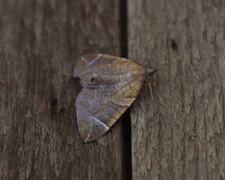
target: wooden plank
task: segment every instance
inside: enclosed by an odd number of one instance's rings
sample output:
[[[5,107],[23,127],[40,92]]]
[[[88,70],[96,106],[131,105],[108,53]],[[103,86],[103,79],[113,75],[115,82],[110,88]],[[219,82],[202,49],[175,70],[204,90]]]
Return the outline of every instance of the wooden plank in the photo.
[[[86,144],[81,141],[78,131],[75,110],[75,97],[81,89],[78,79],[71,77],[76,58],[81,54],[95,52],[102,52],[119,55],[119,28],[118,23],[119,17],[118,2],[113,0],[106,1],[102,0],[69,0],[65,1],[43,0],[26,0],[14,1],[0,0],[0,7],[0,79],[0,179],[96,179],[121,179],[122,172],[121,163],[121,127],[119,123],[106,135],[97,142]]]
[[[187,179],[225,179],[225,125],[224,117],[225,87],[225,46],[224,25],[225,5],[223,1],[213,1],[207,0],[201,1],[157,0],[141,1],[132,0],[128,0],[128,7],[129,57],[138,60],[140,64],[148,66],[154,66],[159,69],[152,80],[154,101],[151,99],[150,92],[146,83],[141,95],[131,110],[132,134],[132,157],[133,179],[168,179],[174,180]]]

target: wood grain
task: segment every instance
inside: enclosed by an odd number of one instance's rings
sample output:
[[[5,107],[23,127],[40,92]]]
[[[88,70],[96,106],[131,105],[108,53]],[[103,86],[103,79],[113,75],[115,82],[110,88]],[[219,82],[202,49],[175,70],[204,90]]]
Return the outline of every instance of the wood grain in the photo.
[[[72,77],[72,73],[76,58],[82,54],[96,52],[100,52],[118,55],[119,49],[118,2],[113,0],[108,1],[102,0],[68,0],[64,1],[46,0],[26,0],[14,1],[0,0],[0,101],[0,179],[75,179],[121,179],[122,172],[121,163],[121,130],[119,124],[98,142],[87,144],[82,143],[78,131],[75,110],[75,96],[80,90],[79,80]]]
[[[151,99],[150,93],[147,85],[131,110],[132,134],[132,157],[133,179],[169,179],[173,180],[188,179],[192,180],[209,179],[225,179],[225,131],[224,127],[225,123],[224,115],[225,109],[224,104],[225,98],[225,37],[224,33],[225,25],[224,21],[225,13],[225,6],[224,1],[214,1],[208,0],[202,1],[156,0],[144,1],[128,0],[128,6],[129,58],[136,59],[140,59],[139,64],[149,66],[156,66],[159,70],[152,81],[154,102]]]

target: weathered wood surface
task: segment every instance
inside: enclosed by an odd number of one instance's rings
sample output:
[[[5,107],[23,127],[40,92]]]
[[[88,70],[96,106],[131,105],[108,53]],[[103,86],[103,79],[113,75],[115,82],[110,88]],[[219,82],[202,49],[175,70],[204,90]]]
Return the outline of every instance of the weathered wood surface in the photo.
[[[225,109],[224,105],[225,99],[225,30],[225,5],[224,1],[216,1],[206,0],[202,1],[190,0],[181,1],[179,0],[152,0],[148,1],[142,0],[128,0],[128,7],[129,57],[140,60],[140,64],[148,66],[151,65],[160,69],[153,79],[153,90],[154,102],[150,99],[150,94],[147,84],[144,88],[141,95],[131,109],[132,135],[132,157],[133,179],[169,179],[173,180],[188,179],[192,180],[219,179],[225,179],[225,119],[224,115]]]
[[[97,142],[85,144],[81,142],[78,132],[74,105],[75,97],[80,90],[79,80],[72,77],[72,71],[75,58],[81,54],[95,52],[100,52],[118,55],[121,49],[126,54],[126,42],[119,42],[127,37],[118,37],[126,34],[120,32],[120,27],[125,28],[123,16],[123,9],[119,15],[120,1],[88,0],[69,0],[65,1],[45,0],[26,0],[14,1],[0,0],[0,130],[0,179],[123,179],[130,176],[129,155],[124,150],[129,149],[123,145],[128,141],[129,137],[122,139],[121,122],[117,123],[108,134],[104,136]],[[131,109],[132,135],[132,175],[134,179],[225,179],[225,122],[224,117],[225,87],[225,30],[225,1],[167,0],[128,0],[128,56],[132,59],[136,59],[142,66],[153,66],[159,69],[153,78],[147,80],[142,92]],[[152,81],[154,101],[152,100],[148,85]]]
[[[45,0],[24,0],[16,1],[0,0],[0,98],[0,179],[55,179],[122,179],[121,152],[121,127],[120,123],[98,142],[86,144],[82,143],[78,133],[74,104],[76,96],[80,90],[79,80],[72,77],[72,72],[76,57],[82,54],[96,51],[119,55],[119,5],[117,1],[93,0],[69,0],[65,1]]]

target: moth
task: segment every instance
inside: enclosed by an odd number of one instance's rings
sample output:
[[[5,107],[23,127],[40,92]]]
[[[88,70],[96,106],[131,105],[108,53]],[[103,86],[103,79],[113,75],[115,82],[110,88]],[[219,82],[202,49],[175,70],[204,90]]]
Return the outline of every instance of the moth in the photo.
[[[134,101],[138,95],[143,85],[145,78],[148,73],[153,74],[156,69],[143,67],[131,61],[131,60],[115,56],[100,54],[90,54],[79,57],[76,61],[74,69],[74,77],[80,77],[80,82],[83,88],[77,97],[75,102],[79,133],[80,131],[81,139],[85,142],[90,142],[96,140],[107,132],[126,110]]]

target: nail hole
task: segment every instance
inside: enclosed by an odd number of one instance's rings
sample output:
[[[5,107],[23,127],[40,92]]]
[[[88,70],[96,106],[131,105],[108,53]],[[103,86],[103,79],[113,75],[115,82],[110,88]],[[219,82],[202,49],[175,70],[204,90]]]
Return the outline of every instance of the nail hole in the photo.
[[[56,108],[58,103],[57,100],[57,98],[52,98],[50,102],[51,109],[52,108]]]
[[[174,51],[178,51],[178,47],[177,43],[173,38],[171,41],[171,47]]]
[[[60,109],[60,113],[64,113],[66,109],[63,107]]]
[[[50,112],[51,120],[55,120],[55,119],[57,116],[57,105],[58,103],[57,98],[51,98],[50,101]]]

